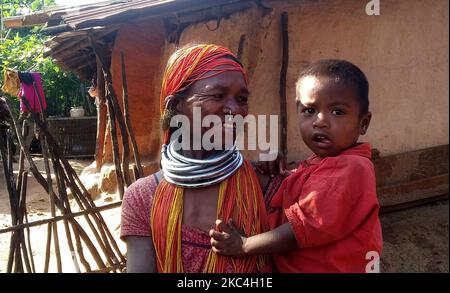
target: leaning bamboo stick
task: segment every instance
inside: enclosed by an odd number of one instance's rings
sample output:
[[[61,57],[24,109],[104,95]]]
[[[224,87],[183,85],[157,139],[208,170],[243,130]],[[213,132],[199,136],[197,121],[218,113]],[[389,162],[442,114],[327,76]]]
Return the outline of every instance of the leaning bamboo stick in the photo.
[[[95,249],[95,248],[85,233],[83,235],[83,239],[87,245],[96,262],[99,267],[104,267],[104,265]],[[44,272],[48,272],[49,261],[50,253],[50,242],[51,241],[47,240],[46,254]],[[42,130],[47,130],[46,127],[35,113],[30,110],[32,114],[34,119],[41,129]],[[25,105],[30,109],[28,101],[24,100]],[[51,235],[51,224],[49,224],[49,231],[48,231]],[[82,231],[82,227],[77,227],[78,231]],[[48,186],[44,185],[46,184],[41,184],[45,189],[46,186],[48,191]],[[60,204],[60,208],[64,208],[65,207]],[[48,237],[52,236],[48,234]],[[49,138],[51,138],[52,139],[50,135]]]
[[[104,58],[102,55],[99,59],[102,65],[105,77],[105,81],[107,89],[107,93],[106,97],[108,104],[108,110],[110,108],[114,109],[112,117],[116,117],[120,131],[123,149],[121,159],[122,174],[125,185],[128,187],[131,183],[129,168],[129,154],[130,154],[128,138],[128,133],[126,128],[124,119],[121,113],[121,109],[118,102],[117,96],[114,89],[112,85],[112,76],[108,68],[105,67],[103,62]]]
[[[86,246],[90,252],[94,259],[94,260],[99,268],[105,268],[106,266],[103,261],[100,255],[92,242],[89,237],[81,226],[72,219],[71,222],[75,222],[73,223],[76,224],[77,230],[79,234],[83,240]]]
[[[19,223],[20,217],[19,198],[14,181],[13,169],[13,165],[12,141],[8,135],[6,137],[7,146],[6,150],[7,158],[7,167],[8,169],[6,174],[12,191],[10,199],[11,203],[11,209],[12,220],[15,224]],[[21,248],[22,244],[22,237],[23,232],[24,231],[20,230],[10,235],[15,239],[14,244],[15,253],[14,256],[14,272],[23,273],[24,271],[22,260]]]
[[[21,190],[23,193],[21,196],[21,209],[23,212],[23,217],[24,223],[28,223],[28,218],[26,204],[26,198],[27,192],[26,194],[27,186],[28,173],[29,172],[26,171],[22,172],[22,179]],[[27,242],[28,254],[30,259],[31,265],[31,270],[34,274],[36,272],[35,267],[33,253],[32,254],[31,237],[30,228],[26,226],[27,238]]]
[[[108,66],[107,65],[108,63],[103,52],[96,42],[95,43],[89,34],[89,38],[92,45],[93,50],[103,70],[107,92],[106,96],[108,111],[111,115],[109,121],[113,122],[115,127],[115,119],[116,117],[121,133],[123,150],[122,157],[122,166],[123,170],[122,174],[124,183],[128,186],[131,184],[128,167],[129,155],[129,150],[128,135],[125,124],[123,116],[117,113],[121,113],[120,107],[114,89],[112,85],[112,76]],[[120,195],[122,200],[123,195],[123,191]],[[120,164],[118,167],[121,168]],[[115,153],[118,155],[118,152]]]
[[[2,163],[4,171],[6,185],[9,197],[10,202],[11,214],[12,225],[17,225],[17,213],[16,201],[14,196],[15,192],[15,186],[12,184],[9,167],[9,163],[7,151],[7,141],[4,140],[4,137],[7,137],[5,129],[0,129],[0,154],[2,158]],[[16,232],[11,235],[10,246],[7,267],[7,272],[11,273],[13,270],[14,259],[18,259],[17,253],[21,253],[16,250],[18,241]],[[17,266],[15,266],[13,271],[16,271]]]
[[[118,265],[114,265],[114,266],[103,269],[100,269],[92,271],[91,273],[105,273],[115,270],[119,269],[120,270],[127,266],[124,264],[116,264]]]
[[[40,132],[39,136],[41,144],[41,148],[44,161],[44,165],[47,178],[47,181],[50,199],[50,206],[51,216],[54,217],[56,216],[55,204],[54,199],[55,199],[55,195],[53,190],[50,170],[49,163],[49,152],[46,138],[42,136],[42,133]],[[59,240],[57,228],[57,223],[54,222],[52,227],[54,242],[53,240],[54,245],[55,253],[57,264],[57,272],[62,272],[62,264],[59,244]],[[38,103],[39,103],[42,122],[46,123],[45,122],[45,115],[43,115],[43,110],[44,112],[42,98],[37,87],[35,82],[33,80],[33,86],[34,90],[38,97]],[[32,110],[29,108],[30,112]]]
[[[139,177],[143,177],[144,174],[141,163],[140,156],[137,145],[133,130],[129,113],[128,102],[128,89],[126,73],[126,68],[124,56],[123,52],[121,52],[121,62],[122,74],[123,100],[124,116],[125,124],[128,134],[130,138],[136,167],[138,171]]]
[[[79,232],[80,228],[82,230],[81,226],[76,222],[74,218],[68,218],[63,219],[68,238],[69,243],[71,243],[71,238],[70,229],[67,222],[69,222],[72,228],[76,243],[77,250],[80,260],[84,267],[87,272],[90,272],[91,270],[90,266],[84,256],[83,249],[81,243],[81,237]],[[65,204],[65,207],[61,209],[63,215],[70,215],[72,214],[65,187],[64,183],[64,179],[59,176],[57,177],[61,180],[61,185],[63,205]],[[54,159],[54,167],[60,171],[55,173],[64,176],[64,172],[62,167],[56,159]],[[79,272],[80,270],[77,262],[75,253],[73,251],[72,256],[72,260],[73,259],[76,271]],[[74,249],[70,247],[71,244],[68,245],[72,252]],[[92,253],[96,254],[96,251]]]
[[[52,148],[55,153],[60,159],[64,166],[67,172],[69,179],[72,179],[69,185],[74,195],[80,191],[76,185],[70,175],[74,176],[78,180],[80,185],[85,193],[79,198],[86,203],[86,198],[91,198],[80,181],[78,177],[71,167],[61,154],[58,146],[51,135],[49,133],[46,124],[42,121],[38,115],[32,111],[29,105],[28,101],[24,100],[25,105],[29,110],[35,121],[39,125],[40,129],[46,136]],[[101,239],[89,218],[89,215],[86,215],[85,217],[101,248],[104,252],[107,257],[111,258],[111,250],[109,244],[106,240],[106,235],[101,227],[101,223],[98,222],[98,215],[94,214],[95,215],[91,215],[99,228],[99,232],[100,232],[105,243]],[[112,263],[116,260],[115,256],[112,256],[113,258]],[[81,207],[84,206],[77,202]],[[85,208],[89,208],[86,205]]]
[[[83,215],[88,225],[93,233],[95,238],[99,244],[100,248],[106,257],[108,262],[111,263],[110,250],[108,250],[107,245],[104,238],[101,237],[98,232],[95,228],[89,216],[91,215],[92,217],[92,214],[85,214]],[[83,207],[82,201],[79,199],[81,199],[79,195],[79,190],[78,190],[74,188],[74,184],[72,183],[73,184],[68,184],[68,185],[72,192],[73,197],[76,201],[79,206]],[[96,219],[94,216],[93,220],[96,221]],[[99,231],[101,231],[101,228],[99,228]]]
[[[84,209],[95,207],[95,204],[91,198],[88,192],[84,186],[76,173],[65,158],[62,156],[58,146],[54,141],[50,134],[48,134],[48,138],[56,155],[58,155],[61,162],[66,172],[68,178],[71,179],[71,183],[69,186],[79,191],[81,188],[81,192],[79,197],[85,205]],[[103,226],[105,232],[107,237],[110,241],[114,249],[118,254],[121,261],[125,262],[125,258],[120,251],[114,238],[108,228],[106,223],[100,214],[95,212],[91,214],[94,219],[100,230],[99,230],[103,238],[105,238],[103,231],[99,226]],[[42,130],[46,133],[48,133],[48,129],[42,124]],[[109,245],[106,239],[105,242]],[[77,195],[77,192],[73,193]]]
[[[47,236],[45,254],[44,269],[44,273],[48,273],[49,268],[50,254],[52,234],[52,225],[53,224],[49,223],[47,225]]]
[[[19,158],[19,162],[18,175],[16,183],[16,188],[19,195],[21,192],[22,174],[24,167],[24,154],[22,150],[23,149],[20,149]],[[25,137],[26,120],[24,120],[22,124],[22,137]]]
[[[19,223],[22,223],[26,212],[24,207],[25,205],[26,200],[27,180],[27,172],[22,172],[24,173],[21,180],[21,191],[20,198],[21,202],[19,205]],[[32,258],[32,255],[28,256],[27,245],[26,245],[24,232],[23,230],[19,230],[22,246],[21,244],[23,257],[25,264],[28,273],[34,272],[31,265],[30,258]]]
[[[20,203],[21,199],[20,197],[21,193],[17,190],[17,186],[14,184],[13,156],[12,147],[13,143],[11,137],[7,136],[7,141],[8,169],[9,175],[13,193],[15,221],[16,224],[22,224],[22,217],[23,213],[22,212]],[[26,243],[25,243],[23,230],[18,230],[15,236],[18,241],[16,241],[16,257],[17,261],[20,261],[19,270],[21,272],[23,272],[22,259],[21,248],[25,248],[25,251],[26,252]],[[25,253],[24,258],[25,263],[29,265],[28,260],[26,253]]]
[[[68,201],[67,195],[64,183],[64,180],[61,179],[59,174],[60,174],[57,161],[55,159],[53,155],[51,155],[54,171],[56,181],[58,190],[58,192],[63,201],[65,205],[67,210],[70,212],[70,205]],[[64,219],[63,222],[66,235],[67,242],[71,253],[74,266],[77,272],[80,272],[79,266],[76,257],[75,251],[72,240],[72,236],[70,232],[70,230],[67,219]],[[62,211],[64,215],[65,214],[65,210],[63,209]]]
[[[6,233],[25,228],[29,228],[37,226],[39,226],[47,224],[51,222],[57,222],[66,219],[70,219],[78,217],[89,213],[98,212],[119,207],[120,205],[121,207],[121,202],[116,202],[114,203],[94,208],[84,210],[79,212],[75,212],[70,214],[66,214],[61,216],[57,216],[53,218],[46,219],[30,222],[26,224],[16,225],[12,227],[5,228],[0,230],[0,234]]]
[[[84,215],[87,222],[94,234],[94,235],[100,246],[100,247],[107,258],[108,262],[113,264],[118,261],[116,257],[110,247],[105,234],[103,230],[104,228],[108,233],[109,231],[106,226],[102,228],[102,224],[97,216],[97,213],[93,213],[89,214]],[[72,181],[72,183],[68,185],[71,190],[73,195],[79,206],[83,207],[82,201],[87,199],[80,195],[80,190],[74,187],[77,185]],[[89,217],[89,215],[92,216],[95,222],[101,235],[101,238],[98,234]],[[68,179],[73,180],[73,177]],[[101,217],[100,215],[100,219],[103,220]]]
[[[104,228],[104,230],[113,248],[116,252],[122,262],[126,261],[119,248],[106,223],[100,213],[95,212],[91,214],[92,216],[98,219],[98,220]],[[79,185],[82,191],[84,196],[80,198],[84,200],[87,202],[89,208],[95,207],[95,203],[89,195],[83,184],[81,182],[78,176],[71,167],[67,169],[69,171],[75,180]]]
[[[73,221],[70,221],[74,234],[78,236],[78,237],[74,238],[76,239],[76,247],[78,254],[80,258],[80,262],[82,263],[85,268],[88,273],[89,271],[90,273],[91,269],[89,262],[85,259],[81,242],[79,234],[78,227]]]
[[[88,208],[95,207],[95,205],[81,182],[76,174],[68,163],[60,153],[57,145],[49,134],[46,125],[39,119],[35,119],[40,128],[41,128],[48,139],[49,150],[51,150],[50,154],[54,154],[61,159],[64,168],[70,176],[71,181],[78,191],[80,198],[84,199],[84,204],[78,203],[82,209],[84,205]],[[101,259],[96,250],[92,242],[90,241],[88,236],[75,220],[74,218],[68,217],[71,225],[73,226],[73,230],[80,229],[81,237],[87,246],[94,258],[100,268],[105,267],[102,263]],[[104,239],[110,238],[110,240],[114,240],[106,224],[98,211],[94,211],[92,215],[100,231],[103,231],[102,236],[103,240]],[[67,209],[70,214],[70,208],[67,201],[66,206],[64,206],[64,196],[60,199],[54,195],[55,204],[62,212],[65,217],[67,214]],[[21,147],[24,151],[25,155],[30,162],[30,166],[33,165],[33,161],[29,157],[28,153],[24,147],[23,138],[18,133],[16,124],[14,128],[20,144],[21,139],[22,140]],[[80,255],[80,260],[86,264],[82,264],[88,267],[86,271],[89,271],[89,265],[81,254],[82,248],[81,243],[77,243],[77,250]],[[38,180],[38,181],[48,192],[48,184],[47,186],[45,180],[41,175],[41,182]],[[104,255],[109,255],[114,258],[112,251],[106,251]],[[15,266],[15,270],[22,270],[20,267],[21,263]],[[30,170],[35,172],[39,174],[35,177],[38,179],[40,174],[35,170]],[[120,252],[117,247],[119,256],[124,260]],[[26,222],[24,226],[29,226],[27,224],[33,224]],[[92,228],[95,233],[95,228],[91,226],[91,230]],[[1,229],[0,233],[5,231]],[[115,241],[112,241],[115,247]],[[69,181],[69,178],[65,179],[65,180]],[[46,269],[48,272],[48,264]],[[15,226],[11,228],[18,228]],[[65,178],[64,172],[62,172],[64,175]],[[23,213],[26,215],[26,212]]]
[[[76,256],[75,249],[73,245],[70,231],[70,227],[72,227],[73,233],[75,238],[77,250],[80,260],[84,267],[86,271],[90,271],[91,269],[89,265],[85,259],[81,245],[80,236],[77,229],[74,224],[69,226],[69,219],[63,219],[66,235],[68,242],[69,248],[72,254],[72,260],[74,264],[76,272],[80,272],[80,270]],[[68,198],[66,191],[66,187],[64,183],[64,179],[58,174],[64,175],[64,171],[62,167],[57,160],[53,157],[53,165],[55,169],[55,173],[57,176],[57,180],[60,191],[61,196],[66,206],[66,210],[63,209],[63,215],[72,214],[71,208],[69,203]]]
[[[114,111],[110,97],[107,96],[108,121],[108,125],[111,130],[111,137],[113,157],[113,162],[115,166],[115,170],[118,187],[119,195],[121,200],[123,198],[124,190],[124,184],[123,175],[120,164],[118,160],[119,152],[119,148],[117,140],[117,133],[115,121],[115,116]]]
[[[99,218],[95,212],[91,214],[85,214],[85,218],[88,224],[91,228],[101,248],[105,254],[108,258],[113,254],[111,248],[108,243],[107,238],[103,230],[104,229],[103,224],[100,220],[101,214]],[[73,177],[69,170],[66,170],[67,172],[66,176],[69,181],[68,185],[72,192],[72,194],[78,205],[87,209],[95,206],[89,202],[90,197],[87,193],[83,194],[76,184]],[[96,224],[101,235],[101,239],[94,227],[89,217],[89,215],[91,216]],[[115,258],[115,256],[112,257]]]
[[[106,132],[106,111],[107,111],[105,103],[106,100],[105,95],[105,84],[104,77],[101,66],[99,60],[97,63],[97,85],[98,97],[96,98],[97,104],[97,128],[96,151],[96,156],[95,154],[96,161],[96,165],[97,171],[100,171],[103,163],[103,159],[104,147]]]
[[[49,165],[49,153],[45,137],[42,136],[42,134],[39,134],[41,144],[41,148],[44,161],[44,165],[46,174],[49,193],[50,204],[50,208],[51,216],[54,217],[56,216],[55,204],[54,200],[55,196],[53,189],[51,175]],[[59,245],[59,239],[57,229],[57,225],[54,221],[53,223],[51,223],[52,227],[54,248],[55,250],[55,255],[57,263],[57,272],[62,272],[62,265],[60,252]]]
[[[14,132],[19,143],[21,149],[24,153],[25,157],[29,163],[30,167],[30,171],[34,174],[33,175],[40,185],[44,188],[46,192],[48,192],[47,188],[47,183],[43,176],[40,173],[26,148],[25,143],[22,136],[18,134],[21,133],[18,131],[17,122],[15,117],[11,110],[11,104],[9,100],[8,99],[6,100],[7,104],[7,110],[11,118],[12,123]]]
[[[23,137],[19,133],[17,128],[17,124],[15,118],[10,109],[9,101],[7,99],[7,109],[10,115],[12,121],[14,132],[18,139],[19,143],[21,147],[21,150],[25,155],[30,163],[30,168],[39,183],[45,188],[45,184],[45,179],[41,176],[34,163],[29,155],[28,151],[25,149],[25,145],[23,141]],[[10,253],[10,257],[8,261],[8,267],[7,269],[10,273],[12,265],[12,259],[13,254],[16,261],[14,271],[18,271],[21,270],[21,261],[20,252],[17,245],[20,245],[19,240],[23,240],[23,245],[25,245],[24,238],[18,239],[17,238],[20,233],[23,233],[23,229],[18,231],[19,234],[15,233],[12,234],[12,238],[14,245],[15,246],[11,245]],[[14,207],[16,200],[10,198],[10,202],[12,206],[12,215],[15,215],[18,209]],[[13,222],[13,226],[17,224],[17,215],[16,218]],[[14,249],[18,250],[14,254]]]
[[[16,241],[14,237],[11,237],[9,251],[7,266],[6,272],[8,273],[12,273],[13,265],[14,261],[15,245],[15,241]]]
[[[16,241],[15,244],[15,251],[16,249],[15,256],[15,260],[14,265],[15,267],[14,272],[17,273],[22,273],[24,272],[22,262],[22,257],[20,251],[20,241]],[[16,239],[18,239],[18,235],[20,235],[16,233]]]

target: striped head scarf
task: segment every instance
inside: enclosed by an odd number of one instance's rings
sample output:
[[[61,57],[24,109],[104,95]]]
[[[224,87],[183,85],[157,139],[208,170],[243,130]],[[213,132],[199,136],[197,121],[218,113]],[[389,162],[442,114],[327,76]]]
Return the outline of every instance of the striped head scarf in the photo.
[[[199,80],[206,79],[220,74],[227,71],[240,71],[243,75],[246,82],[247,80],[247,75],[241,64],[236,61],[237,57],[228,49],[222,46],[210,44],[200,44],[179,49],[169,59],[163,76],[162,87],[160,97],[160,114],[163,118],[166,110],[165,98],[180,92]],[[169,143],[169,131],[165,130],[163,136],[163,144]],[[234,57],[232,58],[223,58],[225,57]]]

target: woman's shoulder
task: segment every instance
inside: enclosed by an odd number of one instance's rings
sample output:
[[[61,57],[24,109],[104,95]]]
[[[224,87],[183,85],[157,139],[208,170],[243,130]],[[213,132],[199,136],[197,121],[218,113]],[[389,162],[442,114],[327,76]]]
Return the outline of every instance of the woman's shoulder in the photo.
[[[145,177],[139,179],[130,185],[126,191],[124,196],[124,200],[148,199],[152,197],[162,177],[161,171],[152,174]]]
[[[150,236],[149,223],[151,208],[154,194],[158,185],[158,177],[156,173],[139,179],[128,187],[123,197],[121,215],[121,230],[120,234],[122,238],[126,236]]]

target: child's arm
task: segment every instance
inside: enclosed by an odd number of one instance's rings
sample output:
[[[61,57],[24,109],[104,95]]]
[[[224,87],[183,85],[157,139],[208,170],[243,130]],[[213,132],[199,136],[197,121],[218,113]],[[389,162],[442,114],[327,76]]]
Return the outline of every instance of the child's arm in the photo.
[[[237,256],[260,254],[278,253],[298,248],[297,242],[291,224],[289,223],[284,224],[270,231],[249,237],[243,236],[241,232],[236,228],[231,219],[227,224],[218,219],[215,224],[222,232],[213,229],[208,233],[211,237],[211,242],[213,251],[222,255]]]

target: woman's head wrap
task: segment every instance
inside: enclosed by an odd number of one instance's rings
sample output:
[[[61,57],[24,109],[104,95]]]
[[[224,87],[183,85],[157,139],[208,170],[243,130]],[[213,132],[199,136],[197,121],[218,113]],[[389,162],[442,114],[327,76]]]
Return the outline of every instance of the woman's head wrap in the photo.
[[[196,81],[212,77],[227,71],[240,71],[243,75],[245,81],[247,81],[246,74],[242,65],[237,61],[237,57],[228,49],[222,46],[211,44],[200,44],[198,45],[186,46],[174,52],[168,61],[163,77],[160,99],[160,114],[162,119],[165,115],[166,109],[165,97],[178,93],[191,85]],[[169,135],[169,130],[164,131],[163,143],[168,143]],[[223,58],[225,57],[233,57],[231,58]]]

